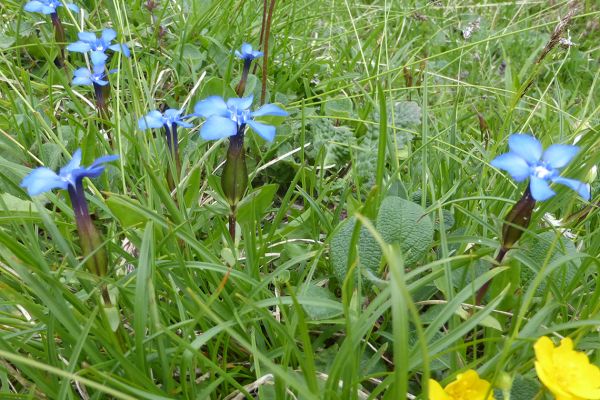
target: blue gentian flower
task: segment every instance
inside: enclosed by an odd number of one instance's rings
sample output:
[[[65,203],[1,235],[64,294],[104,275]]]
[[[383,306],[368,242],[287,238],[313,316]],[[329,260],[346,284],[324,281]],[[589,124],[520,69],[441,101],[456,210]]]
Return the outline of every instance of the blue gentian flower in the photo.
[[[220,96],[211,96],[195,104],[194,110],[196,115],[207,119],[201,128],[200,134],[203,139],[208,140],[216,140],[232,136],[237,134],[239,130],[247,124],[258,134],[267,141],[271,142],[274,138],[277,129],[273,126],[257,122],[253,118],[264,116],[286,116],[289,114],[279,107],[273,104],[265,104],[255,112],[249,111],[253,100],[253,96],[242,98],[229,98],[226,103]]]
[[[130,57],[130,51],[127,45],[123,44],[111,44],[117,35],[116,31],[112,29],[104,29],[99,39],[94,32],[78,32],[79,41],[70,44],[66,47],[70,51],[83,53],[92,52],[92,57],[99,56],[99,53],[104,54],[108,49],[121,52],[126,57]]]
[[[139,129],[144,130],[148,129],[161,128],[166,125],[171,126],[175,124],[184,128],[191,128],[193,125],[184,121],[188,116],[181,116],[183,110],[175,109],[166,109],[163,114],[157,110],[150,111],[147,115],[139,119],[138,124]]]
[[[36,12],[41,13],[47,15],[51,14],[55,14],[57,8],[63,5],[60,0],[33,0],[35,1],[30,1],[25,4],[24,10],[30,12]],[[79,8],[75,5],[71,3],[67,3],[66,6],[74,12],[79,12]]]
[[[104,86],[108,85],[107,75],[104,64],[99,66],[94,66],[92,72],[87,68],[80,68],[74,71],[74,77],[72,81],[72,85],[89,85],[96,84],[94,85]],[[108,72],[109,74],[114,73],[118,70],[114,69]]]
[[[108,259],[105,252],[101,236],[95,227],[89,213],[82,181],[84,177],[94,178],[99,176],[106,169],[103,164],[116,160],[119,156],[111,155],[98,158],[88,167],[81,166],[82,155],[80,149],[77,149],[67,164],[61,168],[58,174],[46,167],[36,168],[21,181],[21,187],[26,188],[30,196],[34,196],[55,189],[67,190],[71,203],[81,243],[81,249],[87,266],[91,272],[98,276],[104,276],[108,268]],[[107,292],[102,295],[107,304],[111,303]]]
[[[150,111],[149,113],[138,120],[138,127],[142,130],[164,128],[167,144],[176,168],[177,174],[175,175],[174,171],[170,170],[167,180],[170,190],[176,189],[176,177],[181,176],[181,164],[178,147],[178,127],[191,128],[194,126],[184,120],[194,115],[182,116],[183,110],[179,109],[167,109],[162,113],[157,110]]]
[[[253,49],[251,45],[247,43],[243,43],[241,47],[241,51],[235,50],[235,55],[239,58],[243,60],[250,61],[263,56],[263,52],[259,51]]]
[[[549,186],[549,182],[562,184],[577,192],[585,201],[590,199],[590,186],[580,181],[561,177],[560,170],[568,165],[580,150],[577,146],[557,144],[552,145],[543,151],[542,144],[532,136],[525,134],[512,134],[508,141],[510,151],[495,158],[490,164],[495,167],[507,171],[515,181],[521,182],[530,177],[530,188],[533,198],[538,201],[545,201],[556,194]]]
[[[55,189],[67,189],[70,187],[74,188],[81,184],[82,178],[87,177],[94,178],[99,176],[105,169],[104,163],[110,162],[119,159],[117,155],[104,156],[97,159],[88,167],[82,167],[81,162],[82,158],[81,149],[77,149],[73,155],[71,160],[63,167],[60,170],[58,174],[46,167],[40,167],[33,170],[30,174],[25,177],[21,183],[21,187],[26,188],[30,196],[37,195]]]

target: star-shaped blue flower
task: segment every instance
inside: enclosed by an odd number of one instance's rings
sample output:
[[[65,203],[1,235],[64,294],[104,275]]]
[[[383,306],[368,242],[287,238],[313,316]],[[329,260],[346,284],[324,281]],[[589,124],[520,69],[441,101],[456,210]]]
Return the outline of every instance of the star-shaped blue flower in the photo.
[[[253,113],[250,109],[253,100],[253,96],[242,98],[229,98],[226,103],[220,96],[211,96],[195,104],[194,111],[196,115],[207,119],[201,128],[200,133],[201,137],[206,140],[216,140],[236,135],[241,126],[249,125],[254,131],[267,141],[271,142],[274,138],[277,129],[273,126],[257,122],[253,118],[264,116],[286,116],[289,114],[279,107],[273,104],[266,104]]]
[[[23,10],[30,12],[36,12],[41,13],[47,15],[51,14],[55,14],[58,7],[63,6],[62,2],[59,0],[34,0],[26,3]],[[66,6],[74,12],[79,12],[79,8],[75,5],[71,3],[67,3]]]
[[[171,126],[175,124],[184,128],[191,128],[193,125],[184,121],[188,116],[182,116],[183,110],[175,109],[166,109],[163,114],[157,110],[150,111],[148,114],[138,120],[138,127],[142,130],[158,128],[162,128],[164,125]]]
[[[119,159],[117,155],[104,156],[97,159],[88,167],[82,167],[81,162],[82,156],[81,149],[77,149],[73,155],[71,160],[63,167],[60,170],[58,174],[46,167],[40,167],[33,170],[30,174],[25,177],[21,183],[21,187],[26,188],[30,196],[37,195],[55,189],[66,189],[70,186],[74,188],[79,185],[84,177],[94,178],[99,176],[105,169],[104,163],[110,162]]]
[[[585,200],[590,200],[590,186],[580,181],[561,177],[560,170],[568,165],[580,150],[577,146],[557,144],[552,145],[543,151],[542,144],[532,136],[525,134],[512,134],[508,141],[510,151],[497,157],[491,162],[491,166],[507,171],[515,181],[521,182],[530,177],[530,188],[533,198],[538,201],[545,201],[556,194],[549,186],[550,182],[562,184],[577,192]]]
[[[99,38],[92,32],[79,32],[78,35],[79,41],[72,43],[67,46],[67,50],[74,52],[78,52],[82,53],[91,52],[92,61],[96,57],[100,57],[100,54],[104,54],[108,50],[119,51],[126,57],[130,57],[130,51],[127,45],[123,44],[111,44],[117,35],[116,31],[112,29],[104,29]]]
[[[107,74],[104,65],[97,65],[93,67],[93,71],[91,71],[87,68],[80,68],[74,71],[74,77],[72,81],[72,85],[90,85],[95,84],[100,86],[104,86],[108,85]],[[109,74],[114,73],[118,70],[114,69],[109,71]]]
[[[243,60],[250,61],[263,56],[263,52],[259,51],[253,49],[251,45],[247,43],[243,43],[241,47],[241,51],[235,50],[235,55],[239,58]]]

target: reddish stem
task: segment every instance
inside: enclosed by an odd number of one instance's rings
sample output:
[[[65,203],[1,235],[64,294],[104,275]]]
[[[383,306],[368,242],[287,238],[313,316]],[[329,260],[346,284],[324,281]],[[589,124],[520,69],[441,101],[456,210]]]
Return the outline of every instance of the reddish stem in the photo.
[[[265,24],[267,15],[268,1],[269,0],[263,0],[263,9],[261,27],[260,37],[259,41],[258,48],[260,48],[263,42],[265,30]],[[253,74],[256,74],[256,69],[257,71],[258,64],[255,64],[253,71]]]
[[[264,52],[263,60],[262,81],[261,96],[260,105],[263,105],[265,103],[266,95],[266,91],[267,77],[268,75],[267,71],[267,67],[269,52],[269,39],[271,27],[272,18],[275,6],[276,0],[271,0],[268,13],[265,27],[264,32],[264,39],[263,54]]]

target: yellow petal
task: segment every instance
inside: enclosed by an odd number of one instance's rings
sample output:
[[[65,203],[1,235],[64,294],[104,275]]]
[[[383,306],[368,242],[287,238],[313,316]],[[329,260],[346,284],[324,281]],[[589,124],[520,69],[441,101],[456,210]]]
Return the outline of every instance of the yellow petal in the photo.
[[[577,398],[579,397],[574,397],[570,395],[563,396],[559,395],[556,395],[555,400],[584,400],[586,399]]]
[[[467,370],[466,372],[457,375],[457,377],[455,381],[446,386],[445,391],[450,397],[451,399],[460,400],[484,400],[493,399],[493,394],[490,389],[490,383],[480,378],[476,371],[472,370]]]
[[[438,382],[432,379],[429,379],[429,400],[452,400],[452,398],[446,394],[442,387],[441,386]]]
[[[534,345],[534,349],[537,360],[543,365],[548,365],[552,363],[552,354],[554,350],[554,344],[548,337],[544,336],[538,339]]]
[[[535,361],[534,365],[538,376],[540,380],[557,399],[562,398],[565,400],[575,400],[568,391],[564,389],[561,385],[551,373],[547,372],[543,365],[539,362]],[[549,371],[552,371],[552,366],[548,366]]]
[[[562,339],[561,338],[561,342],[559,346],[558,345],[558,349],[566,351],[572,351],[574,346],[573,347],[573,342],[571,338],[567,337],[566,337]]]

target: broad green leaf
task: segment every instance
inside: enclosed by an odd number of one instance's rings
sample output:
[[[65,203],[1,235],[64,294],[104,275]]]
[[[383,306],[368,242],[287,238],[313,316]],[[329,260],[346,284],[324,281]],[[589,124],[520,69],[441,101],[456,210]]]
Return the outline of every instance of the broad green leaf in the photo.
[[[332,238],[331,243],[331,258],[334,276],[341,282],[344,280],[347,274],[348,260],[354,227],[357,220],[353,217],[343,222]],[[360,230],[359,238],[357,243],[358,247],[358,264],[355,270],[357,275],[363,267],[376,275],[382,255],[381,248],[375,239],[363,225]]]
[[[0,215],[5,213],[9,215],[14,215],[14,213],[36,214],[34,204],[29,200],[25,200],[12,195],[8,193],[0,194]]]
[[[536,380],[518,375],[513,380],[510,392],[510,400],[528,400],[535,399],[540,390],[540,384]]]
[[[253,219],[260,220],[267,209],[273,205],[273,199],[279,185],[273,184],[268,184],[260,187],[247,194],[241,201],[238,206],[238,210],[237,219],[240,224],[248,222]]]
[[[413,101],[400,101],[395,104],[395,124],[398,126],[406,126],[419,125],[421,122],[421,107],[417,102]]]
[[[130,199],[127,201],[118,196],[111,196],[106,200],[106,204],[116,217],[124,228],[137,227],[141,227],[148,219],[145,215],[136,209],[136,205],[139,204],[136,200]]]
[[[13,37],[8,36],[4,34],[0,33],[0,48],[2,49],[6,49],[13,45],[15,43],[16,39]]]
[[[312,320],[330,319],[341,314],[339,309],[333,309],[324,305],[314,306],[316,305],[302,305],[308,317]],[[302,290],[302,295],[310,297],[316,300],[322,299],[334,301],[336,300],[335,296],[326,288],[310,283]]]
[[[349,118],[354,115],[353,106],[352,100],[346,97],[341,98],[337,98],[326,101],[323,107],[324,109],[324,113],[327,117],[342,118]]]
[[[433,242],[434,227],[430,218],[422,207],[410,201],[394,196],[390,196],[385,198],[381,205],[377,218],[377,229],[387,243],[399,243],[405,259],[404,260],[406,266],[410,266],[421,260],[429,250]]]

